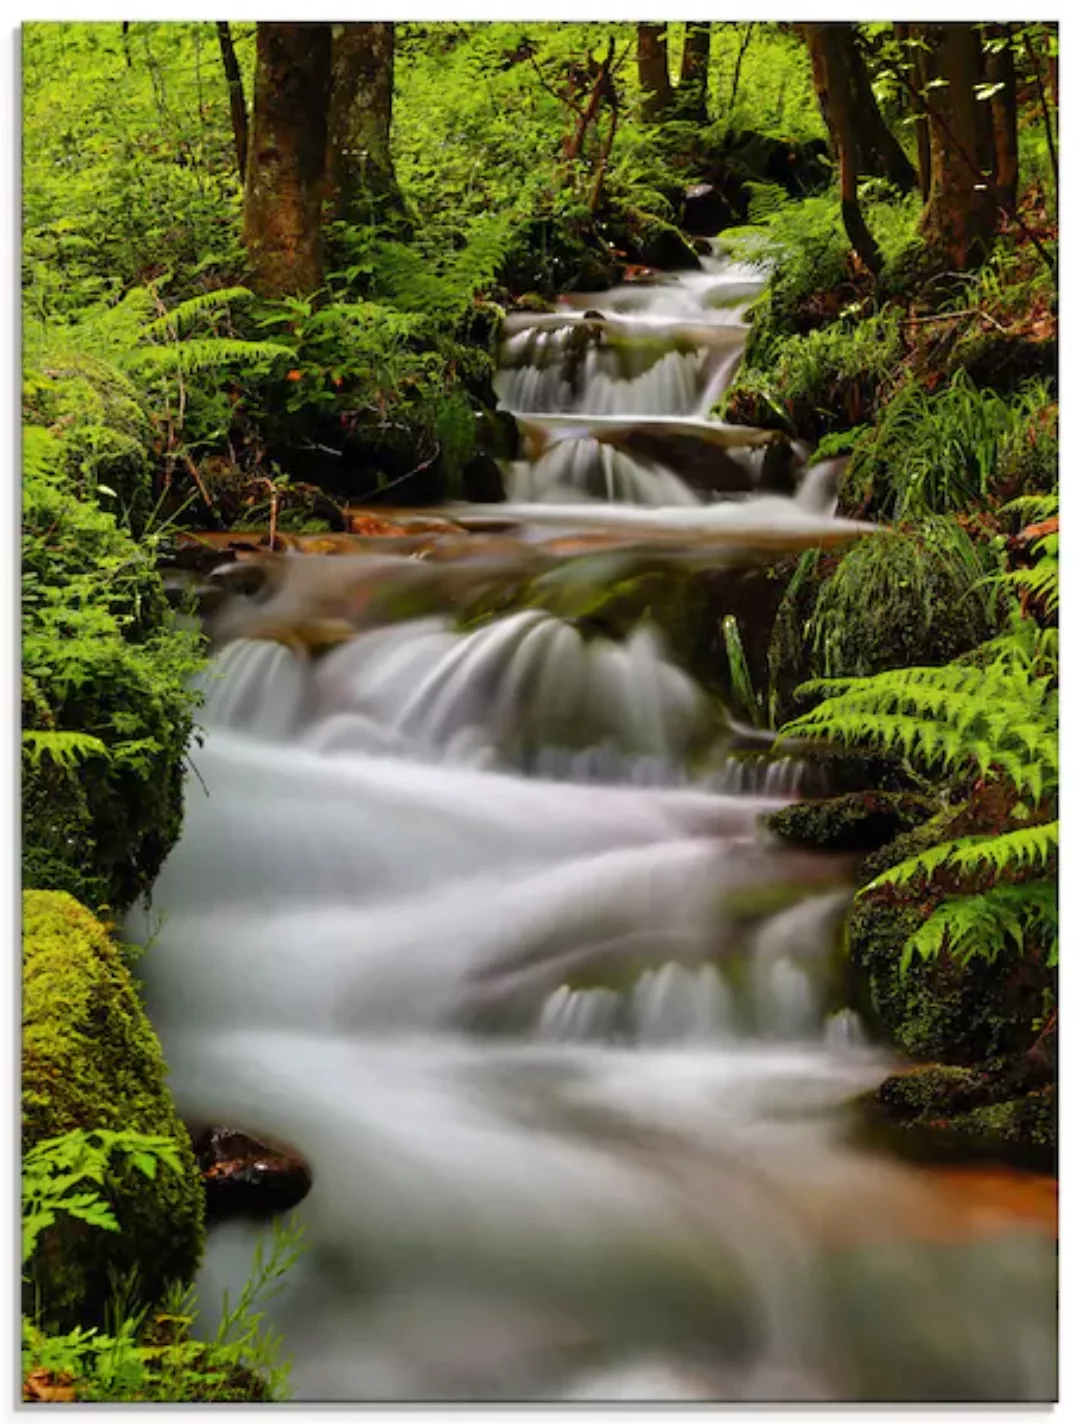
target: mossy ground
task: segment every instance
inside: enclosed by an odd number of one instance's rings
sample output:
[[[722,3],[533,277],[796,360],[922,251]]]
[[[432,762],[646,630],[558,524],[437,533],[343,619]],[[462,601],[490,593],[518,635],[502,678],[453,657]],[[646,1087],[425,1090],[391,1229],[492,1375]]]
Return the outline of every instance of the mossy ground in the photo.
[[[65,892],[30,890],[23,895],[22,1045],[22,1135],[24,1148],[76,1128],[122,1129],[175,1137],[185,1168],[183,1176],[162,1172],[152,1181],[131,1169],[114,1190],[112,1201],[120,1233],[95,1231],[65,1218],[50,1229],[43,1243],[32,1305],[44,1325],[65,1330],[75,1323],[101,1323],[115,1277],[136,1270],[138,1292],[148,1303],[157,1299],[168,1282],[191,1280],[203,1246],[203,1192],[189,1138],[168,1095],[164,1060],[119,948],[102,924]]]

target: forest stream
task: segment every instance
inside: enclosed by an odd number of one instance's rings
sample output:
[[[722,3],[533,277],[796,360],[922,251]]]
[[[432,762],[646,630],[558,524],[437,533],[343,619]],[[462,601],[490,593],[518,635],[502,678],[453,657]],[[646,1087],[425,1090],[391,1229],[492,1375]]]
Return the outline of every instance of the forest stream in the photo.
[[[352,552],[266,555],[227,569],[209,628],[216,644],[187,785],[183,832],[127,935],[154,945],[140,969],[179,1111],[191,1128],[224,1123],[300,1153],[314,1182],[298,1208],[307,1247],[267,1310],[292,1357],[296,1400],[1041,1401],[1055,1396],[1056,1364],[1054,1208],[1038,1178],[911,1165],[856,1140],[851,1103],[901,1065],[870,1037],[844,995],[839,936],[852,893],[850,860],[781,845],[762,829],[762,816],[800,795],[802,770],[734,723],[709,745],[705,694],[644,622],[621,643],[541,608],[517,608],[464,627],[452,620],[454,589],[529,571],[570,588],[602,587],[634,569],[755,568],[802,548],[843,546],[868,526],[835,516],[835,465],[808,467],[801,447],[709,415],[737,369],[761,272],[712,255],[697,270],[562,300],[551,313],[507,318],[496,390],[521,431],[520,458],[503,462],[506,503],[432,510],[421,560],[409,540],[357,541]],[[198,1287],[207,1315],[247,1277],[257,1225],[231,1220],[212,1231]],[[384,592],[431,581],[422,616],[396,618]],[[326,634],[319,657],[301,656],[282,632],[318,626]]]

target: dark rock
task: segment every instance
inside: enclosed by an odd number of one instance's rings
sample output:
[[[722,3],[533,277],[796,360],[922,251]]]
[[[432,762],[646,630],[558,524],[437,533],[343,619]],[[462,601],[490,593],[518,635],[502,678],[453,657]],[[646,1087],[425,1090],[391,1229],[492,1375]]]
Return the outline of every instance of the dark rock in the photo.
[[[206,1190],[206,1210],[209,1221],[236,1216],[264,1217],[287,1211],[304,1199],[313,1183],[310,1171],[299,1155],[287,1148],[264,1144],[231,1127],[217,1126],[205,1130],[195,1142],[195,1154]]]
[[[859,1100],[865,1131],[912,1158],[935,1161],[983,1159],[1047,1171],[1056,1169],[1057,1141],[1057,1101],[1055,1084],[1046,1082],[1018,1095],[1004,1074],[951,1065],[931,1064],[887,1078],[876,1091]]]
[[[500,470],[494,458],[486,452],[478,452],[465,466],[461,473],[462,494],[466,501],[478,503],[503,502],[506,497]]]
[[[842,852],[860,851],[867,852],[883,847],[904,832],[930,818],[938,807],[931,799],[913,793],[888,793],[871,791],[847,794],[825,800],[804,802],[788,807],[768,817],[766,824],[773,833],[784,839],[826,850]]]

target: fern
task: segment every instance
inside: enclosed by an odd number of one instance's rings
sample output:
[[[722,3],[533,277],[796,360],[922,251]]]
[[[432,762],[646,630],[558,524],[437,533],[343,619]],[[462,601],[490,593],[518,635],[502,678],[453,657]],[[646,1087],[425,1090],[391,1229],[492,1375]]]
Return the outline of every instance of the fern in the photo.
[[[1047,880],[1015,885],[998,885],[979,894],[945,899],[904,945],[900,964],[901,972],[906,972],[915,959],[930,960],[937,956],[943,943],[948,943],[951,955],[963,965],[976,956],[992,962],[1009,949],[1020,952],[1029,938],[1034,937],[1045,945],[1048,967],[1056,967],[1058,960],[1058,911],[1056,882]]]
[[[822,701],[782,729],[781,738],[823,737],[850,745],[867,745],[902,754],[915,768],[954,785],[1000,787],[1011,807],[1010,819],[1026,823],[992,833],[955,836],[911,855],[864,886],[861,895],[889,888],[917,887],[945,895],[904,946],[900,968],[904,973],[915,958],[931,959],[946,947],[962,963],[976,955],[992,960],[1011,946],[1021,951],[1030,938],[1042,944],[1052,965],[1057,957],[1056,903],[1051,879],[1058,847],[1057,805],[1059,781],[1056,643],[1014,604],[1008,631],[967,656],[941,667],[903,668],[869,677],[819,680],[802,686],[800,696],[824,695]],[[1009,572],[997,580],[1006,592],[1030,586],[1040,570],[1047,570],[1038,584],[1056,607],[1057,537],[1054,532],[1039,535],[1035,569]]]
[[[160,335],[175,337],[201,316],[218,316],[222,307],[234,302],[253,300],[253,293],[245,287],[235,286],[202,293],[183,302],[142,328],[140,334],[143,339]]]
[[[267,366],[279,359],[293,357],[292,349],[280,343],[265,341],[248,341],[232,338],[205,338],[200,340],[179,341],[167,346],[151,346],[138,350],[128,358],[129,369],[145,377],[179,374],[187,376],[200,371],[212,371],[228,365],[241,365],[253,370]]]
[[[109,749],[101,739],[90,734],[72,731],[56,731],[24,730],[22,734],[22,746],[28,757],[31,766],[38,766],[45,756],[64,769],[73,769],[82,761],[91,756],[110,756]]]

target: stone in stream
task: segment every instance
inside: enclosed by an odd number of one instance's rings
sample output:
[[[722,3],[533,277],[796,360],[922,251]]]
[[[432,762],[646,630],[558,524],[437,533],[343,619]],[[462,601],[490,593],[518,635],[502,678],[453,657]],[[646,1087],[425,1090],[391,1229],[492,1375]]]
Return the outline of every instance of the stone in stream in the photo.
[[[218,1220],[225,1217],[274,1215],[291,1209],[307,1195],[313,1182],[310,1170],[300,1156],[288,1148],[268,1145],[228,1126],[214,1126],[205,1130],[194,1142],[195,1153],[206,1191],[207,1219]]]

